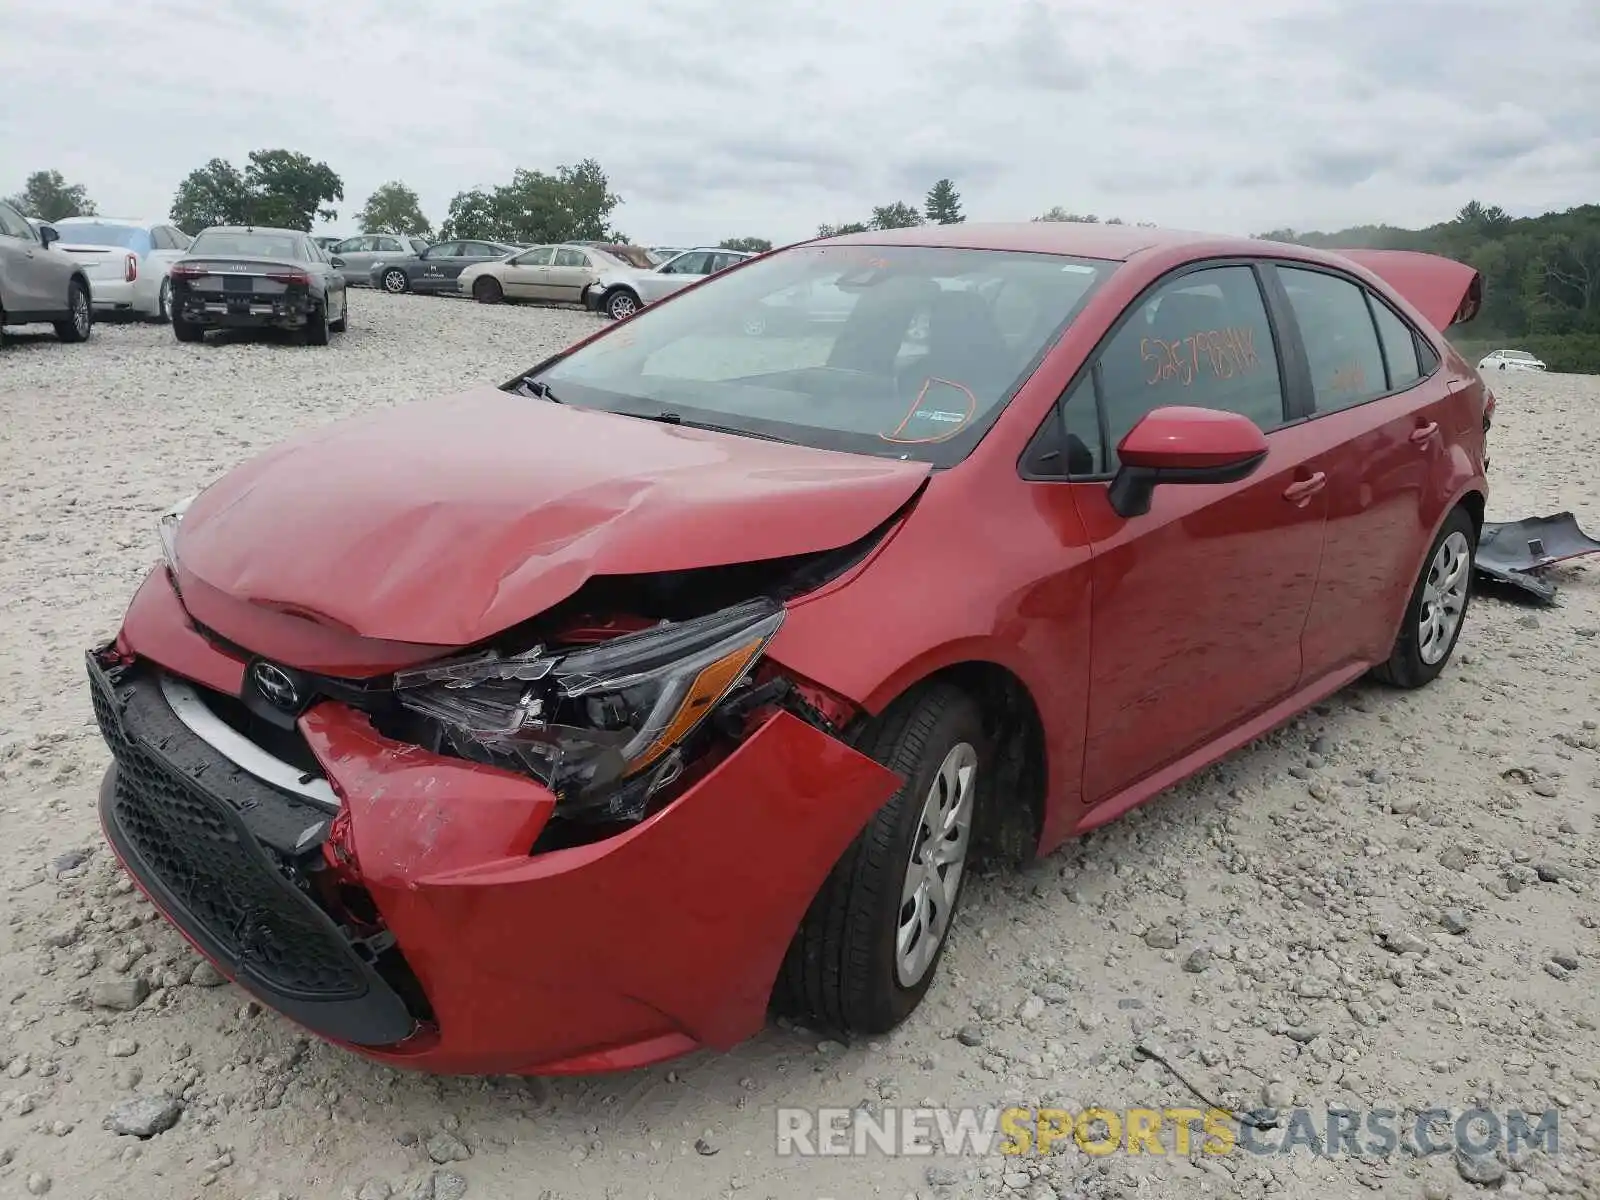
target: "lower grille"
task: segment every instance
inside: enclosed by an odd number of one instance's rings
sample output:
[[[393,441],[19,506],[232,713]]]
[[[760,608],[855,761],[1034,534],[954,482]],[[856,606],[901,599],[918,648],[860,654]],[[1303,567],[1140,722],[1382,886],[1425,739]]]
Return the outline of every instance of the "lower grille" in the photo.
[[[242,773],[179,723],[160,694],[156,677],[136,667],[103,669],[91,653],[89,666],[96,719],[116,762],[102,790],[101,809],[106,831],[128,866],[172,921],[267,1003],[327,1037],[358,1044],[391,1044],[408,1037],[416,1025],[405,1005],[311,895],[309,878],[294,850],[303,839],[311,852],[300,857],[313,864],[325,834],[325,814]]]

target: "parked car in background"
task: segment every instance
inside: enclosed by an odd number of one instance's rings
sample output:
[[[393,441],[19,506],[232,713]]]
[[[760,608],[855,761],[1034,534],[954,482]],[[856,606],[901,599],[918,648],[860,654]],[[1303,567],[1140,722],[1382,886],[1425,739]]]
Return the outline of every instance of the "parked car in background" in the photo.
[[[310,345],[328,345],[330,332],[344,332],[348,327],[347,286],[340,261],[300,231],[273,227],[210,227],[194,237],[187,254],[172,267],[172,324],[178,342],[199,342],[208,329],[227,328],[281,329],[301,331]]]
[[[333,247],[337,246],[345,238],[335,235],[312,235],[312,241],[323,249],[332,252]]]
[[[517,253],[517,248],[505,243],[469,240],[452,240],[437,243],[410,257],[375,262],[369,272],[369,285],[393,294],[408,292],[456,292],[459,275],[468,267],[505,258]]]
[[[624,319],[644,305],[656,302],[705,277],[753,257],[752,253],[716,248],[699,248],[678,253],[661,265],[622,277],[607,280],[584,297],[586,306],[617,319]]]
[[[165,322],[170,319],[170,266],[185,254],[192,238],[174,225],[162,221],[95,216],[62,218],[54,224],[61,240],[56,247],[80,261],[90,282],[93,306],[97,312],[128,312]]]
[[[39,323],[51,323],[62,342],[82,342],[91,335],[93,319],[91,286],[81,263],[56,249],[57,233],[51,225],[42,222],[37,226],[8,203],[0,202],[0,341],[5,327]]]
[[[1547,370],[1545,362],[1525,351],[1501,349],[1491,352],[1478,363],[1478,371],[1497,370],[1510,370],[1543,371]]]
[[[1122,814],[1367,674],[1398,688],[1424,687],[1446,668],[1468,612],[1492,408],[1483,380],[1439,332],[1481,306],[1481,278],[1470,266],[1426,255],[1349,251],[1106,224],[934,225],[849,236],[763,255],[531,365],[516,379],[315,428],[239,467],[161,520],[161,556],[134,597],[119,634],[86,655],[86,680],[111,761],[98,796],[110,846],[160,911],[239,985],[319,1035],[395,1067],[487,1075],[630,1071],[704,1047],[725,1050],[763,1029],[770,1006],[809,1025],[872,1037],[908,1018],[933,982],[974,859],[1010,847],[1043,855]],[[741,326],[753,304],[816,280],[858,295],[830,337],[772,335],[756,347]]]
[[[604,280],[631,277],[637,270],[599,247],[574,244],[550,244],[530,248],[505,259],[471,266],[462,271],[458,278],[458,291],[483,303],[498,303],[504,300],[535,300],[582,305],[588,291]]]
[[[417,256],[428,247],[427,241],[418,237],[387,234],[363,234],[344,239],[327,248],[329,253],[343,260],[342,273],[347,283],[365,286],[370,285],[373,266],[381,262],[400,261]]]

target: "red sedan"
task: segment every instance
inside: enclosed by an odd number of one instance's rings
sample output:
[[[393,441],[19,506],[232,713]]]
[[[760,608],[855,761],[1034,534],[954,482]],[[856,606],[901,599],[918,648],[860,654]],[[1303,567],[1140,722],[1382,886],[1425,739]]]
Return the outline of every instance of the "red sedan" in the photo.
[[[1491,396],[1439,330],[1476,312],[1482,284],[1471,267],[1419,254],[1348,252],[1112,226],[1040,223],[927,227],[799,244],[711,277],[506,382],[317,429],[244,464],[162,520],[164,559],[137,591],[117,639],[87,655],[97,718],[114,756],[100,795],[104,832],[135,880],[192,943],[242,986],[313,1032],[386,1062],[446,1072],[579,1072],[635,1067],[753,1035],[771,1005],[848,1033],[883,1032],[911,1014],[933,979],[974,855],[1049,851],[1219,758],[1365,673],[1413,689],[1444,669],[1463,624],[1484,503]]]

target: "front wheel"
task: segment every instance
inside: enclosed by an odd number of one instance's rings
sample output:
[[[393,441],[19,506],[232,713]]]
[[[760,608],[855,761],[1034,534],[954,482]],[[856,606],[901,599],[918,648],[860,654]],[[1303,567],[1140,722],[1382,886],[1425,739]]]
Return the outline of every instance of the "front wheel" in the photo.
[[[503,289],[499,281],[490,276],[483,276],[474,281],[472,287],[472,295],[478,303],[493,304],[501,302],[504,297]]]
[[[54,322],[54,328],[59,340],[68,343],[78,343],[88,340],[92,327],[92,308],[88,289],[80,280],[74,279],[69,283],[68,298],[68,319]]]
[[[382,274],[382,285],[385,291],[390,294],[401,294],[406,292],[410,286],[408,278],[405,272],[399,269],[389,269]]]
[[[917,1007],[933,980],[961,896],[975,825],[986,802],[994,754],[977,705],[966,693],[950,685],[936,684],[913,691],[888,708],[857,742],[859,748],[906,780],[847,849],[815,897],[786,954],[773,996],[775,1008],[847,1033],[878,1035],[898,1025]]]
[[[625,288],[619,288],[606,298],[604,305],[606,311],[611,318],[618,321],[627,319],[636,313],[640,306],[638,298],[632,291]]]
[[[1430,548],[1420,576],[1414,586],[1399,633],[1389,659],[1373,671],[1374,677],[1393,686],[1412,689],[1424,686],[1440,674],[1452,654],[1463,627],[1471,596],[1477,531],[1469,514],[1459,506],[1451,512]]]

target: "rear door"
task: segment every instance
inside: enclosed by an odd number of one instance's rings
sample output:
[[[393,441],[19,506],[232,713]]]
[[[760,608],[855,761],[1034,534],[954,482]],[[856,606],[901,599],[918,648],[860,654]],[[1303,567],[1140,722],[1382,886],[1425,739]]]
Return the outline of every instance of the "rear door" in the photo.
[[[1328,474],[1329,517],[1322,571],[1306,625],[1305,668],[1307,680],[1351,664],[1387,659],[1422,557],[1453,495],[1450,448],[1482,433],[1462,426],[1477,420],[1463,391],[1479,386],[1468,370],[1449,369],[1424,336],[1374,291],[1353,276],[1325,267],[1280,262],[1273,269],[1293,318],[1290,334],[1303,344],[1317,429],[1330,451]]]
[[[505,294],[509,297],[525,299],[550,299],[552,290],[549,278],[555,247],[551,246],[541,246],[532,248],[513,258],[499,272]]]
[[[597,273],[582,250],[570,247],[557,247],[554,251],[552,262],[547,278],[550,299],[568,303],[579,303],[584,289],[597,278]]]
[[[1043,490],[1040,501],[1059,505],[1068,492],[1091,542],[1092,620],[1084,782],[1085,801],[1101,801],[1225,735],[1294,692],[1301,676],[1301,634],[1317,580],[1326,504],[1313,464],[1320,447],[1290,401],[1293,359],[1280,353],[1255,266],[1243,262],[1181,269],[1138,298],[1065,399],[1069,462],[1078,482]],[[1146,514],[1124,519],[1110,506],[1109,488],[1122,438],[1150,411],[1165,406],[1195,406],[1241,413],[1265,431],[1269,457],[1247,478],[1235,484],[1159,485]]]
[[[374,251],[376,239],[368,235],[358,235],[344,240],[336,245],[331,253],[343,260],[343,266],[339,269],[347,281],[365,282],[369,277],[370,269],[376,259]]]

